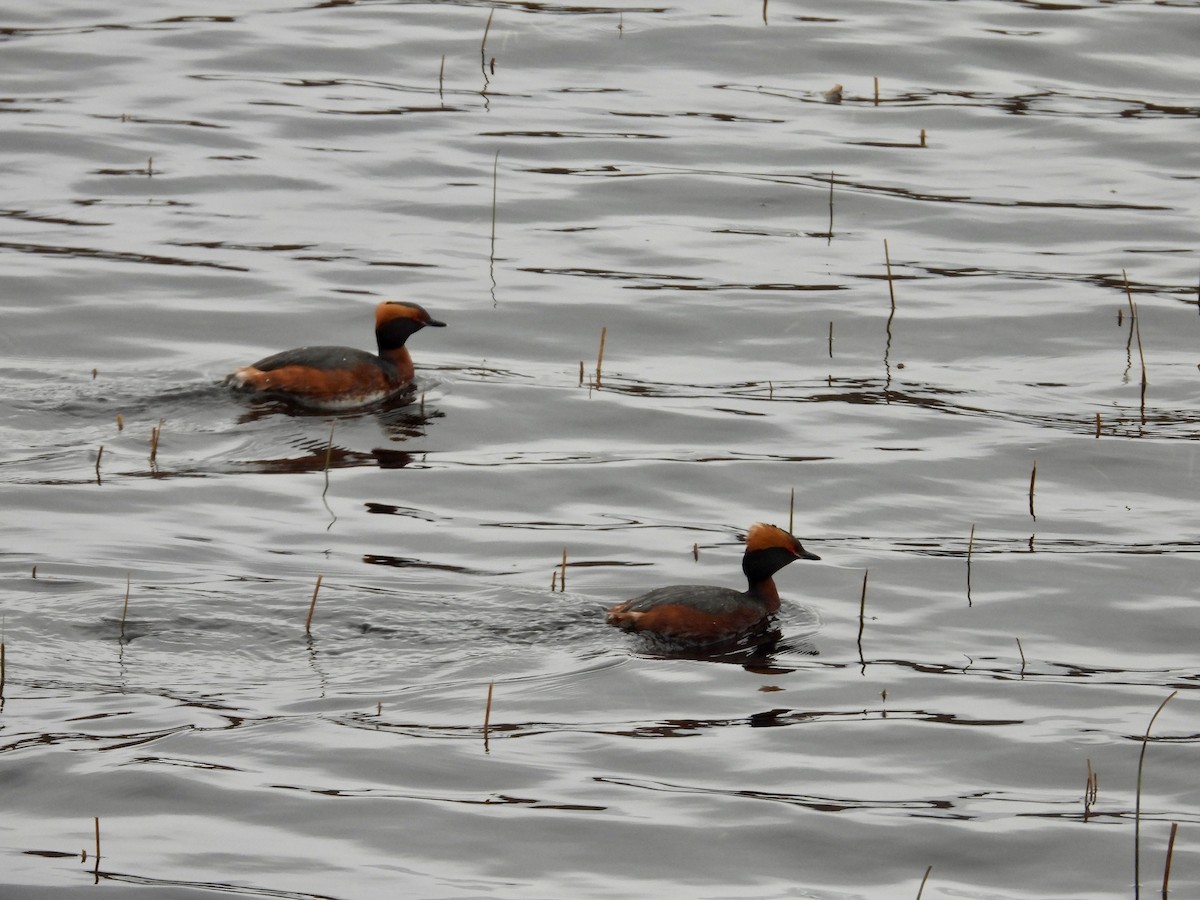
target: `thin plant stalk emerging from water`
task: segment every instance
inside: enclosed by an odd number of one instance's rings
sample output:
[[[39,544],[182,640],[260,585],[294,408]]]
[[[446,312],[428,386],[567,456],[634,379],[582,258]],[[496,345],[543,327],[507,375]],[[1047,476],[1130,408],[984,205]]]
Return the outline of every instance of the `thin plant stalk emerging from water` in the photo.
[[[484,724],[483,725],[483,739],[485,752],[490,752],[489,741],[490,717],[493,697],[494,681],[489,681],[486,700]]]
[[[1145,757],[1151,730],[1155,721],[1166,705],[1179,693],[1177,689],[1162,701],[1150,719],[1145,734],[1142,739],[1142,745],[1139,757],[1136,785],[1135,814],[1135,851],[1134,855],[1135,869],[1134,896],[1136,900],[1140,897],[1140,836],[1143,774]]]
[[[131,575],[127,573],[127,583],[122,612],[120,627],[120,637],[123,639],[125,635],[125,628],[131,588]]]
[[[1035,487],[1037,471],[1037,464],[1035,459],[1032,467],[1029,490],[1029,511],[1032,518],[1036,521],[1036,516],[1034,506]]]
[[[865,605],[869,570],[865,570],[864,573],[860,603],[859,626],[857,640],[857,644],[860,660],[860,664],[865,668],[865,661],[862,648],[862,640],[865,622]]]
[[[971,581],[973,548],[976,525],[972,524],[969,537],[966,567],[967,594],[968,604],[969,608],[973,605],[972,598],[972,585]]]
[[[319,574],[316,581],[308,613],[306,618],[305,629],[306,635],[311,635],[311,624],[314,614],[319,590],[323,580],[323,574]]]
[[[922,879],[916,898],[916,900],[921,900],[925,886],[929,876],[931,873],[933,866],[929,865],[926,870]]]
[[[595,376],[595,385],[598,390],[601,385],[601,377],[602,367],[606,337],[606,326],[602,326]]]

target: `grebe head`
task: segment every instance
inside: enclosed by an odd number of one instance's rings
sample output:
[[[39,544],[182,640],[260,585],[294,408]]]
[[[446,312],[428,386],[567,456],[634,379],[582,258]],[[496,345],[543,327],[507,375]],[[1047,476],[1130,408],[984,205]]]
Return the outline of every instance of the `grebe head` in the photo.
[[[403,346],[408,338],[417,331],[426,326],[445,327],[446,323],[435,319],[420,305],[401,301],[386,301],[376,306],[376,335],[381,355],[387,351]]]
[[[751,582],[770,575],[797,559],[820,560],[819,556],[805,550],[798,539],[786,531],[776,526],[760,522],[751,526],[747,533],[746,548],[743,558],[743,571]]]

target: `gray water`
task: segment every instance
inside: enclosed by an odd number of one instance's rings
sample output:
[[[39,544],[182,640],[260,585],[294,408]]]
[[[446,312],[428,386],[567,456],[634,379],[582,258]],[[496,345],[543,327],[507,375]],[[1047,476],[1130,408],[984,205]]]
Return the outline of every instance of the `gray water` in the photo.
[[[1134,897],[1137,769],[1152,714],[1170,695],[1145,744],[1138,864],[1143,896],[1160,896],[1170,825],[1177,823],[1170,896],[1200,895],[1196,613],[1198,370],[1199,3],[694,2],[670,8],[539,3],[27,4],[0,15],[0,486],[4,683],[0,722],[0,895],[24,900],[109,889],[131,897],[904,897],[938,898]],[[794,532],[821,558],[782,571],[781,641],[767,653],[677,657],[604,626],[605,607],[649,588],[686,581],[739,586],[740,536],[758,519],[786,525],[794,489]],[[303,343],[372,346],[371,308],[383,298],[420,302],[450,326],[414,336],[420,402],[331,416],[247,405],[218,383],[234,367]],[[1085,799],[1089,763],[1100,779],[1094,803]]]

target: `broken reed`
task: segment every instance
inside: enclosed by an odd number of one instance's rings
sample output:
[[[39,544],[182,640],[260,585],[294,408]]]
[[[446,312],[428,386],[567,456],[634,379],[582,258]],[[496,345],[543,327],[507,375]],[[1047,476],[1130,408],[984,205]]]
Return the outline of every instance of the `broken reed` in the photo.
[[[921,900],[926,883],[932,870],[933,866],[929,865],[926,870],[922,879],[917,895],[916,900]]]
[[[490,718],[493,697],[494,681],[489,681],[486,700],[485,713],[483,728],[483,739],[485,752],[489,752],[489,740]]]
[[[1032,467],[1029,490],[1029,511],[1032,518],[1036,520],[1036,516],[1034,506],[1035,487],[1037,471],[1037,464],[1035,459]]]
[[[485,76],[487,75],[486,66],[486,45],[495,10],[494,6],[489,14],[483,35],[480,48],[481,56],[481,68]]]
[[[1136,784],[1135,811],[1135,849],[1134,858],[1135,866],[1134,887],[1135,891],[1134,896],[1136,900],[1140,897],[1140,841],[1141,807],[1144,762],[1151,731],[1155,721],[1164,708],[1180,691],[1175,690],[1163,700],[1149,720],[1145,734],[1142,739],[1142,745],[1139,757]]]
[[[1021,674],[1023,677],[1026,667],[1026,659],[1021,642],[1020,637],[1015,638],[1021,660]]]
[[[885,260],[888,286],[892,312],[894,312],[896,307],[892,269],[890,262],[890,254],[887,239],[884,239]]]
[[[120,637],[124,637],[127,614],[131,588],[131,575],[127,572],[127,582],[122,611],[120,626]]]
[[[5,644],[3,640],[0,640],[0,701],[4,700],[4,693],[6,672],[5,651]]]
[[[1084,809],[1083,817],[1085,822],[1089,819],[1093,807],[1096,802],[1098,795],[1098,775],[1092,765],[1090,758],[1086,759],[1087,771],[1087,777],[1083,799]]]
[[[555,567],[552,571],[551,592],[565,592],[567,556],[567,548],[564,546],[560,565]]]
[[[1133,300],[1126,270],[1122,269],[1122,272],[1127,299],[1130,308],[1131,322],[1137,341],[1141,370],[1141,382],[1143,390],[1148,383],[1146,366],[1142,342],[1140,335],[1140,323],[1136,305]]]
[[[1178,822],[1172,822],[1166,855],[1164,863],[1164,871],[1162,889],[1162,894],[1163,900],[1167,900],[1169,896],[1169,883],[1171,867],[1176,836],[1178,828]]]
[[[151,464],[155,463],[161,435],[164,423],[164,419],[160,419],[157,426],[153,427],[151,432],[150,451],[149,460]]]
[[[864,630],[865,618],[865,605],[869,570],[865,570],[864,573],[860,603],[859,626],[857,638],[857,642],[860,658],[860,662],[864,662],[862,652],[862,638]]]
[[[967,593],[968,605],[972,607],[971,584],[971,571],[974,539],[975,533],[975,524],[972,524],[969,537],[967,557]]]
[[[95,851],[94,870],[95,883],[99,883],[101,853],[100,830],[99,818],[97,815],[94,819]]]
[[[495,152],[493,164],[493,186],[491,210],[490,260],[494,265],[495,255],[497,212],[498,184],[498,162],[500,151]]]
[[[311,623],[313,618],[319,590],[323,580],[323,574],[319,574],[316,581],[307,616],[305,626],[305,631],[306,635],[311,635]]]
[[[828,237],[831,239],[833,235],[834,215],[834,202],[833,198],[834,190],[835,173],[831,169],[829,184],[829,198],[828,202],[829,210],[829,214]]]
[[[597,363],[595,374],[595,385],[597,389],[601,387],[601,374],[604,352],[606,337],[606,326],[603,326],[600,339]]]
[[[100,470],[101,460],[104,450],[104,446],[100,444],[98,451],[95,464],[95,471],[97,484],[101,484],[101,477]]]
[[[439,72],[438,87],[439,99],[444,102],[444,91],[443,93],[444,83],[445,54],[442,54]]]
[[[789,520],[788,533],[791,534],[794,532],[794,510],[795,490],[793,486],[790,491],[789,514]]]

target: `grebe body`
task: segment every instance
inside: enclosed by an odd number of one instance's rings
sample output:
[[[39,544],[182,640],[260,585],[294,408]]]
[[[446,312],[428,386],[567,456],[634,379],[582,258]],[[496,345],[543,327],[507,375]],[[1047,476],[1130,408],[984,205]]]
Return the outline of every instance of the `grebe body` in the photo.
[[[818,556],[805,550],[796,538],[781,528],[763,523],[756,523],[748,531],[742,568],[748,582],[748,589],[744,592],[722,587],[702,585],[676,585],[659,588],[615,606],[608,611],[607,623],[626,631],[649,633],[663,638],[691,643],[702,643],[723,640],[755,629],[780,609],[780,598],[772,577],[778,571],[796,559],[819,560]]]
[[[377,354],[349,347],[331,346],[303,347],[278,353],[236,370],[225,381],[236,390],[278,397],[304,405],[335,408],[363,405],[382,400],[410,386],[414,376],[414,367],[406,342],[410,336],[426,326],[444,327],[445,323],[432,318],[424,308],[414,303],[388,301],[378,305],[375,309]]]

